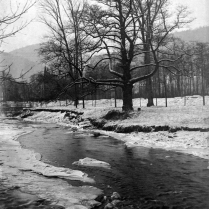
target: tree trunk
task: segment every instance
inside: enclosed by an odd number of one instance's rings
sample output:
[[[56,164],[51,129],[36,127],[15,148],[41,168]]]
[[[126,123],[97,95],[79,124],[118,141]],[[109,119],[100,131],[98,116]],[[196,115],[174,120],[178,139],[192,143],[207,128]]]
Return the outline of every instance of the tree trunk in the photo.
[[[95,85],[95,108],[96,106],[97,94],[97,87]]]
[[[116,87],[115,89],[115,95],[114,93],[115,99],[115,107],[117,107],[117,96],[116,98],[117,94]]]
[[[168,106],[167,103],[167,85],[166,80],[165,71],[163,77],[164,75],[164,86],[165,94],[165,98],[166,108]]]
[[[193,95],[197,94],[196,93],[196,77],[197,76],[193,75]]]
[[[83,109],[85,108],[85,100],[84,93],[83,80],[82,81],[82,86],[81,84],[82,89],[82,93],[83,95],[82,99]]]
[[[123,105],[122,110],[125,111],[129,111],[133,110],[132,95],[132,91],[133,85],[131,84],[128,84],[124,85],[124,86],[122,90],[123,90]]]
[[[147,107],[154,106],[153,97],[152,81],[152,80],[151,76],[150,79],[149,77],[146,81],[146,92],[148,100]]]
[[[74,86],[74,87],[75,100],[74,101],[74,105],[77,109],[79,101],[77,96],[77,92],[76,83]]]
[[[146,92],[148,100],[147,107],[154,106],[153,97],[152,81],[152,78],[151,77],[147,79],[146,82]],[[150,59],[150,54],[148,53],[146,53],[144,59],[144,64],[150,64],[151,60]],[[151,71],[151,67],[149,65],[146,70],[146,72],[148,75]]]
[[[176,96],[180,97],[181,95],[181,86],[180,81],[181,83],[180,78],[180,76],[178,74],[177,79],[177,89],[178,95]]]
[[[196,76],[196,93],[198,96],[199,92],[199,76]]]
[[[160,70],[158,70],[158,96],[159,98],[162,97],[161,94],[161,87],[160,74]]]
[[[205,91],[204,78],[204,63],[203,66],[201,70],[202,78],[202,92],[203,102],[204,107],[205,105]]]

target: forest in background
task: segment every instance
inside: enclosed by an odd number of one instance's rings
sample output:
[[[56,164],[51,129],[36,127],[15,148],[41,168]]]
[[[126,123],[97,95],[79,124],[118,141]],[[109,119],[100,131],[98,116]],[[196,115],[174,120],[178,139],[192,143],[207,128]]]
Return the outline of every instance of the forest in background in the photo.
[[[39,72],[31,76],[29,82],[16,82],[9,73],[2,76],[7,77],[1,85],[1,90],[4,94],[3,101],[16,101],[21,102],[36,101],[43,102],[61,100],[74,100],[75,95],[76,93],[81,101],[83,97],[88,100],[91,99],[108,99],[116,97],[118,99],[122,99],[122,94],[121,89],[107,86],[103,86],[102,88],[97,88],[95,85],[81,91],[80,87],[69,89],[59,97],[60,93],[71,81],[68,77],[61,78],[53,74],[53,70],[45,68],[43,72]],[[154,95],[154,98],[175,97],[179,97],[193,95],[209,95],[209,54],[209,48],[207,43],[192,43],[194,52],[194,55],[188,60],[182,60],[174,65],[185,73],[181,75],[175,75],[168,71],[161,69],[152,77],[152,83]],[[86,70],[85,74],[87,78],[100,79],[111,78],[112,76],[109,72],[107,66],[105,70],[105,64],[103,63],[93,70],[87,69]],[[135,84],[133,90],[134,98],[146,98],[146,81],[142,81]],[[188,43],[181,40],[177,40],[182,44],[188,47]],[[92,57],[92,62],[96,62],[98,56]]]

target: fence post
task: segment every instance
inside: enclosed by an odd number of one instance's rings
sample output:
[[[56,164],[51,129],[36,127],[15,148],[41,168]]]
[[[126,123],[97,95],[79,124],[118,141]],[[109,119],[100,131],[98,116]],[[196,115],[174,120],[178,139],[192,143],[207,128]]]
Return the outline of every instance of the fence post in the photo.
[[[165,71],[164,74],[164,86],[165,92],[165,96],[166,108],[167,106],[167,89],[166,82]]]
[[[117,103],[116,94],[117,93],[116,90],[116,86],[115,88],[115,107],[117,107]]]

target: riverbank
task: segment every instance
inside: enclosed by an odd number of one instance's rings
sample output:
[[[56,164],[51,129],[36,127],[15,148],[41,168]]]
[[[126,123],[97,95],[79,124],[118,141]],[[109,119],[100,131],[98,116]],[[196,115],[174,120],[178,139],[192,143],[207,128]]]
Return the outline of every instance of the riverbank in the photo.
[[[125,115],[110,114],[112,110],[113,113],[121,110],[122,100],[117,101],[118,108],[113,108],[113,101],[105,100],[101,100],[97,101],[96,106],[92,105],[92,101],[86,101],[86,109],[82,109],[81,104],[77,109],[73,106],[60,106],[60,104],[52,103],[49,104],[45,107],[37,107],[33,115],[28,117],[27,120],[56,123],[78,129],[89,127],[92,123],[102,133],[124,141],[127,146],[135,147],[138,146],[167,149],[195,155],[196,156],[208,159],[209,157],[209,151],[208,146],[209,136],[208,132],[209,128],[209,106],[207,103],[209,101],[209,97],[206,97],[206,102],[206,106],[202,106],[202,97],[198,96],[193,96],[185,98],[172,98],[168,99],[168,107],[162,106],[166,103],[164,99],[158,99],[158,106],[150,107],[146,107],[146,100],[134,99],[134,107],[135,111]],[[72,114],[67,113],[64,111],[72,111]],[[138,109],[141,103],[141,110]],[[109,117],[106,116],[109,111]]]

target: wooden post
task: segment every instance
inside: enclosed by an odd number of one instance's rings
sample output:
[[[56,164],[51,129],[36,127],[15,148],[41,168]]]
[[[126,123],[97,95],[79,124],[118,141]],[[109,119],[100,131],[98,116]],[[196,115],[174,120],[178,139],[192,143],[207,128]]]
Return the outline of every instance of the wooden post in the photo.
[[[167,106],[167,89],[166,82],[165,71],[164,74],[164,86],[165,92],[165,96],[166,108]]]
[[[203,106],[205,106],[205,86],[204,86],[204,63],[203,63],[202,69],[201,69],[201,74],[202,74],[202,97],[203,97]],[[204,61],[203,61],[204,62]]]
[[[2,102],[4,103],[6,99],[5,98],[6,94],[5,96],[5,73],[6,72],[2,71],[2,75],[3,79],[2,84]]]
[[[75,93],[75,105],[77,109],[77,98],[76,93],[77,95],[76,83],[75,85],[75,89],[74,87]]]
[[[116,92],[116,86],[115,88],[115,107],[117,107],[117,103]]]
[[[96,106],[97,94],[97,89],[95,84],[95,108]]]
[[[83,103],[83,110],[85,107],[85,99],[83,95],[82,101]],[[83,82],[83,79],[82,82],[82,93],[84,96]]]

